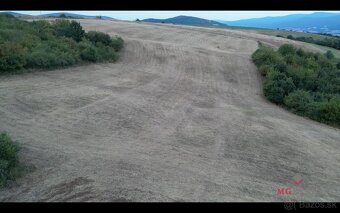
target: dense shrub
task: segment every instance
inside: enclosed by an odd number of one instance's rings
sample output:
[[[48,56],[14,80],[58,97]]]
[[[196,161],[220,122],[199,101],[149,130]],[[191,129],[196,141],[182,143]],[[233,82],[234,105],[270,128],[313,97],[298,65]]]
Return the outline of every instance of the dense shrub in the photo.
[[[294,55],[296,52],[296,50],[294,46],[289,44],[285,44],[281,46],[278,51],[280,54],[284,56],[289,55]]]
[[[264,84],[263,90],[266,97],[271,101],[279,104],[283,103],[284,97],[295,89],[295,86],[291,78],[288,78],[285,74],[275,71],[268,73],[268,77],[266,80]]]
[[[25,52],[22,46],[19,45],[12,42],[5,42],[1,44],[0,45],[0,72],[3,71],[11,71],[15,70],[20,69],[24,66],[26,61],[25,58]]]
[[[278,53],[271,48],[266,46],[261,46],[260,49],[256,50],[254,54],[253,53],[252,58],[254,62],[257,66],[264,65],[266,65],[279,64],[284,62],[283,57]]]
[[[303,116],[306,116],[312,119],[337,126],[340,126],[340,71],[337,64],[339,62],[329,52],[325,54],[305,52],[301,49],[297,49],[290,45],[283,45],[276,51],[261,44],[259,49],[255,51],[252,57],[260,72],[265,78],[263,89],[264,94],[270,101],[283,106],[293,112]]]
[[[327,102],[323,103],[320,108],[321,119],[335,124],[339,124],[340,122],[340,97],[334,97]]]
[[[13,171],[16,166],[17,166],[18,162],[18,158],[17,154],[19,149],[18,148],[7,134],[1,132],[0,137],[0,187],[4,186],[8,180],[12,180],[16,177]]]
[[[84,61],[96,62],[98,59],[98,54],[96,49],[94,48],[96,47],[90,46],[86,46],[85,48],[84,46],[84,50],[83,48],[80,53],[81,59],[86,60]]]
[[[98,61],[116,61],[118,57],[116,50],[114,48],[105,46],[106,47],[99,48],[97,52],[98,56]]]
[[[85,34],[85,31],[84,31],[79,23],[74,21],[69,22],[68,20],[57,19],[55,22],[55,29],[58,36],[62,36],[69,37],[73,39],[78,42],[81,41],[81,40]]]
[[[74,21],[70,21],[65,19],[58,19],[52,23],[45,21],[35,21],[29,22],[17,19],[13,16],[4,14],[0,14],[0,73],[11,72],[25,68],[53,68],[69,66],[83,61],[92,62],[114,62],[118,57],[118,52],[123,46],[123,40],[118,37],[111,37],[106,34],[98,32],[93,32],[85,33],[80,24]]]
[[[123,48],[124,40],[120,37],[116,36],[111,42],[110,46],[114,48],[116,50],[114,51],[119,51]]]
[[[0,72],[17,70],[22,68],[25,64],[26,60],[25,59],[25,51],[22,46],[16,44],[12,42],[6,42],[2,44],[0,44]]]
[[[123,39],[119,37],[112,38],[107,34],[105,34],[101,32],[94,31],[90,31],[86,34],[86,38],[94,44],[99,47],[103,45],[112,47],[115,51],[120,51],[123,46]]]
[[[325,53],[325,56],[329,59],[333,59],[334,58],[334,54],[329,50]]]
[[[86,34],[86,38],[90,41],[95,44],[99,42],[100,42],[105,45],[107,46],[111,44],[112,40],[110,36],[107,34],[100,32],[94,31],[90,31]]]
[[[288,108],[293,110],[295,112],[300,113],[302,114],[310,111],[311,104],[313,101],[313,97],[306,91],[298,89],[293,92],[289,93],[284,99],[284,103]]]
[[[274,71],[274,68],[272,66],[268,65],[263,65],[259,67],[259,72],[260,70],[261,75],[265,76],[270,72]]]
[[[285,63],[282,63],[274,65],[274,69],[282,73],[286,73],[288,69],[288,67]],[[269,66],[271,67],[270,64]]]

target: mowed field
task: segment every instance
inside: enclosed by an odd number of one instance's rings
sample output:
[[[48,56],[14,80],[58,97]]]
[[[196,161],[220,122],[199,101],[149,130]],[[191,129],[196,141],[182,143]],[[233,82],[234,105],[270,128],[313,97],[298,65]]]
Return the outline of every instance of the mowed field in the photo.
[[[340,201],[340,130],[335,128],[295,115],[267,101],[262,94],[261,77],[251,59],[251,55],[257,48],[258,40],[276,47],[284,43],[292,43],[300,46],[305,44],[276,37],[234,30],[169,25],[97,20],[78,20],[86,30],[96,30],[123,37],[125,45],[118,63],[80,66],[59,70],[8,76],[0,76],[0,130],[8,132],[21,146],[20,157],[25,164],[36,168],[11,186],[0,190],[0,201],[301,201]],[[277,195],[277,188],[291,188],[292,195]],[[293,183],[293,179],[297,174],[304,180],[298,187]],[[319,51],[314,46],[303,46],[308,50]]]

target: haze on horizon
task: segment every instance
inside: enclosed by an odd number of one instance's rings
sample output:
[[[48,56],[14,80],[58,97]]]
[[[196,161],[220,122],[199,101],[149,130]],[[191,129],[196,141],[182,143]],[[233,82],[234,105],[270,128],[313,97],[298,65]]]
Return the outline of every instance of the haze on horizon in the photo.
[[[193,16],[206,19],[215,20],[233,21],[236,20],[254,18],[258,18],[272,16],[282,16],[294,14],[310,14],[316,12],[334,12],[336,13],[340,11],[11,11],[14,12],[31,15],[36,15],[54,13],[74,13],[83,15],[100,16],[108,16],[116,19],[125,20],[130,20],[151,18],[165,19],[181,15]]]

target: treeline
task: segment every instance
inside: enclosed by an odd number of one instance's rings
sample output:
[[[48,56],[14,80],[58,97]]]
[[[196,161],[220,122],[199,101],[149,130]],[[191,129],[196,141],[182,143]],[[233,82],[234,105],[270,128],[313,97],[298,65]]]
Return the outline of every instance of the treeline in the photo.
[[[310,43],[316,44],[329,47],[340,50],[340,38],[333,36],[335,37],[331,37],[322,39],[315,39],[312,37],[303,37],[305,36],[297,37],[293,37],[292,35],[288,35],[287,37],[288,39],[300,41]]]
[[[51,23],[47,21],[34,21],[30,22],[21,20],[11,15],[5,14],[0,14],[0,73],[10,73],[19,71],[25,71],[31,68],[41,68],[45,69],[52,68],[64,67],[84,62],[113,62],[117,60],[118,56],[118,52],[123,46],[123,40],[119,37],[113,38],[106,34],[99,32],[91,31],[86,33],[78,22],[61,19],[57,19]]]
[[[327,33],[317,33],[317,34],[331,37],[339,38],[339,35],[335,35]]]
[[[325,54],[306,52],[301,49],[296,49],[294,46],[286,44],[281,46],[277,51],[267,46],[260,44],[259,48],[252,56],[253,61],[258,67],[260,72],[265,78],[263,89],[264,95],[271,101],[282,106],[295,113],[322,122],[340,127],[340,65],[330,51]]]

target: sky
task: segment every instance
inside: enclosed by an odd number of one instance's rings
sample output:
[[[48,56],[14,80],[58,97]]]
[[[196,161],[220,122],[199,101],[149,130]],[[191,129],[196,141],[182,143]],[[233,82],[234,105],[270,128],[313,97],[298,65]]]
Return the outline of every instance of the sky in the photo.
[[[271,16],[281,16],[293,14],[308,14],[316,12],[340,12],[340,11],[12,11],[15,12],[22,13],[26,14],[35,15],[51,13],[60,12],[75,13],[85,15],[91,15],[96,16],[100,15],[103,16],[107,16],[118,19],[123,20],[130,20],[152,18],[161,18],[159,19],[169,18],[180,15],[194,16],[196,17],[213,20],[220,20],[231,21],[243,19],[253,18],[257,18]]]

